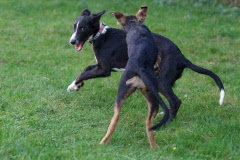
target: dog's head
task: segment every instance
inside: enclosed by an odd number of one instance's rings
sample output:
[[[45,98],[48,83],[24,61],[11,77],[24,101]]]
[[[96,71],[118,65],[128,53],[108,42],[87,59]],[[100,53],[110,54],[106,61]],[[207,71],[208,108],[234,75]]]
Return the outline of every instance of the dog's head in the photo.
[[[99,22],[101,17],[105,12],[105,10],[102,11],[96,14],[91,14],[91,13],[88,9],[84,9],[81,13],[80,17],[77,18],[74,23],[72,36],[71,36],[70,40],[70,44],[75,45],[75,49],[78,51],[82,51],[80,50],[82,49],[84,44],[89,38],[90,37],[97,33],[99,29],[100,22]]]
[[[138,11],[135,16],[131,15],[128,16],[120,12],[112,12],[109,14],[113,14],[117,20],[123,27],[130,22],[132,23],[141,24],[145,22],[146,16],[148,11],[148,7],[146,6],[142,6]]]

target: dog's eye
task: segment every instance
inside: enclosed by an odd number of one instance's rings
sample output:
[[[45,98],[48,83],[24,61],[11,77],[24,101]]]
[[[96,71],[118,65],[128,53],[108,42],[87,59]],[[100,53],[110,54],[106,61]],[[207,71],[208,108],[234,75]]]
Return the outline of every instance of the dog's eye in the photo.
[[[83,32],[87,30],[86,29],[85,27],[79,27],[79,30]]]

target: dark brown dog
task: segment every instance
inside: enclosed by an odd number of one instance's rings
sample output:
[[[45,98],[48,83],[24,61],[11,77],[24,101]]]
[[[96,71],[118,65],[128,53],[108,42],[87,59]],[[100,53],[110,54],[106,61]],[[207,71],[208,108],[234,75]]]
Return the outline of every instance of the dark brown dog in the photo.
[[[118,21],[123,27],[126,32],[126,39],[128,50],[128,56],[129,58],[127,63],[126,68],[121,78],[118,90],[118,94],[115,102],[114,109],[114,115],[112,119],[107,132],[105,136],[99,144],[105,144],[109,143],[111,135],[115,129],[117,122],[119,118],[119,114],[120,110],[123,105],[124,101],[138,88],[140,88],[143,95],[144,95],[148,105],[149,110],[146,122],[146,130],[151,147],[158,147],[153,136],[153,131],[151,130],[157,129],[166,124],[170,117],[168,108],[158,94],[158,87],[157,78],[155,74],[154,65],[156,63],[158,55],[158,49],[151,32],[146,26],[139,22],[142,18],[140,15],[146,15],[149,7],[144,7],[141,11],[136,14],[136,16],[127,16],[119,12],[115,12],[113,13]],[[160,104],[164,112],[164,115],[160,122],[157,125],[153,126],[153,118],[158,111],[159,105]],[[137,81],[132,83],[131,79],[135,79],[140,77],[144,85],[136,83]],[[153,103],[158,105],[152,105]]]

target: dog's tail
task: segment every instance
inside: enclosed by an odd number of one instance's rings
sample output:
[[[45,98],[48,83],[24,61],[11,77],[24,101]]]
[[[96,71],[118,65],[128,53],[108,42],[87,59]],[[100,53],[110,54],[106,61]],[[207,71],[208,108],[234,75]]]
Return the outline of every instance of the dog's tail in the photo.
[[[138,73],[144,84],[146,85],[147,89],[149,89],[154,95],[158,101],[163,110],[164,114],[163,118],[161,119],[159,123],[158,123],[154,126],[150,128],[150,130],[154,130],[158,129],[163,126],[169,121],[170,117],[169,110],[166,105],[163,101],[159,95],[157,91],[157,88],[155,88],[150,78],[149,77],[148,73],[146,73],[146,71],[141,69]]]
[[[218,75],[217,75],[211,71],[198,66],[194,64],[189,61],[188,60],[185,64],[186,67],[191,69],[192,70],[201,74],[204,74],[209,76],[214,79],[215,83],[216,83],[220,90],[220,95],[219,104],[222,105],[224,100],[224,97],[225,93],[223,84],[221,80]]]

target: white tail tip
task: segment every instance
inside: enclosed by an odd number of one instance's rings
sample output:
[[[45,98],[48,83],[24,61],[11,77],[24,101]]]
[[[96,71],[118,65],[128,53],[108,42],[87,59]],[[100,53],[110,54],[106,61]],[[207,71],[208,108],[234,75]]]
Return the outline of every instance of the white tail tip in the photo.
[[[222,105],[223,103],[225,94],[224,89],[221,89],[220,94],[219,104]]]

